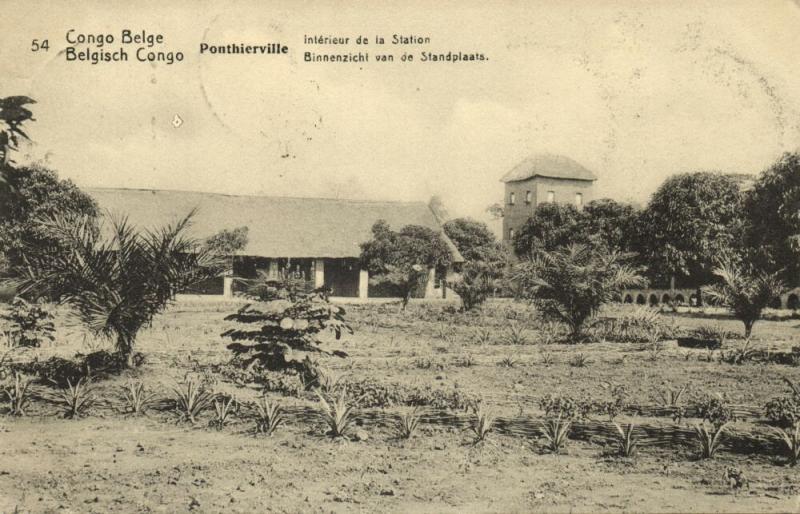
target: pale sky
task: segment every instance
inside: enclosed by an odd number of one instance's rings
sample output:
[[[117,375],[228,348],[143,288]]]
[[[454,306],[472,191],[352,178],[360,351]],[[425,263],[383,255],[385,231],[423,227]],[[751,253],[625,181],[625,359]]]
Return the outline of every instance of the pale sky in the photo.
[[[3,2],[0,26],[0,96],[29,95],[36,99],[35,122],[28,126],[34,145],[23,150],[34,160],[42,160],[81,186],[181,189],[222,193],[422,200],[439,193],[452,214],[482,217],[485,206],[502,199],[501,176],[526,156],[541,152],[565,154],[596,172],[598,195],[643,202],[670,173],[698,170],[756,173],[786,151],[800,148],[800,6],[790,1],[649,2],[435,2],[370,2],[378,7],[356,7],[356,2],[137,2]],[[363,51],[483,52],[490,59],[482,63],[421,63],[312,64],[301,62],[304,50],[323,51],[323,47],[304,47],[303,35],[390,36],[396,33],[431,37],[431,43],[422,47],[368,46]],[[134,62],[93,65],[64,61],[65,33],[73,27],[77,32],[114,34],[118,42],[122,28],[164,33],[167,48],[184,52],[185,60],[172,66]],[[199,43],[281,43],[289,46],[289,55],[262,57],[198,55]],[[33,38],[49,39],[49,53],[30,53]],[[176,113],[185,121],[179,129],[170,124]]]

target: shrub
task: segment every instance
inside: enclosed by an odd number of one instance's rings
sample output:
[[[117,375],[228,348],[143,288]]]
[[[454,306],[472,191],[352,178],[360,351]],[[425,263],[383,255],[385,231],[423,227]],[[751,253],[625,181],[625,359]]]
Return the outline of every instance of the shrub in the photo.
[[[793,395],[772,398],[766,405],[766,416],[772,423],[784,428],[791,427],[800,422],[800,385],[796,384],[792,381],[784,377],[783,379],[791,389]]]
[[[274,432],[285,420],[282,407],[276,402],[270,402],[265,396],[260,398],[256,405],[256,433],[263,434],[270,437]]]
[[[598,412],[605,414],[609,417],[609,421],[613,421],[628,405],[629,401],[629,394],[624,385],[617,385],[612,390],[612,398],[610,401],[600,402]]]
[[[566,419],[585,418],[592,408],[591,402],[581,401],[577,400],[569,396],[548,394],[539,400],[539,406],[544,412],[547,418],[555,416]]]
[[[662,339],[664,335],[669,334],[672,330],[658,309],[647,306],[637,306],[631,310],[627,310],[615,318],[599,318],[591,327],[592,333],[596,339],[617,342],[626,342],[641,343],[652,342],[655,335],[657,340]]]
[[[695,425],[695,430],[700,444],[701,454],[701,458],[713,458],[721,445],[723,432],[729,423],[735,419],[732,409],[727,404],[722,396],[717,395],[713,396],[707,396],[699,401],[696,405],[699,414],[702,418],[701,424]]]
[[[320,289],[309,293],[294,291],[284,299],[272,300],[258,307],[248,303],[236,313],[224,318],[244,324],[257,324],[256,328],[228,330],[221,335],[235,341],[227,346],[243,366],[247,367],[257,361],[267,369],[293,369],[306,374],[304,381],[308,388],[316,386],[317,373],[309,355],[316,353],[345,357],[347,353],[337,350],[328,350],[322,346],[321,334],[332,333],[338,341],[345,332],[352,333],[352,329],[345,320],[345,311],[342,307],[330,304],[324,290]]]
[[[531,299],[542,313],[549,318],[565,323],[570,328],[570,336],[574,339],[580,338],[586,320],[596,314],[601,305],[612,300],[621,289],[643,285],[644,280],[635,269],[625,264],[625,260],[631,256],[594,247],[576,244],[560,249],[539,252],[532,259],[517,266],[513,278],[519,283],[525,297]]]
[[[794,396],[784,396],[782,397],[776,397],[772,399],[766,404],[765,413],[770,422],[781,427],[786,428],[793,426],[800,421],[800,402],[798,398]]]
[[[6,320],[9,326],[7,332],[11,346],[28,347],[39,347],[45,341],[53,341],[55,329],[53,321],[53,315],[41,305],[30,303],[18,297],[12,301],[11,308],[7,314],[3,314],[0,318]]]
[[[441,409],[464,410],[476,404],[475,398],[455,388],[450,390],[438,388],[410,386],[398,383],[379,383],[369,379],[347,381],[346,388],[350,398],[362,408],[400,406],[398,405],[425,407],[429,407]]]

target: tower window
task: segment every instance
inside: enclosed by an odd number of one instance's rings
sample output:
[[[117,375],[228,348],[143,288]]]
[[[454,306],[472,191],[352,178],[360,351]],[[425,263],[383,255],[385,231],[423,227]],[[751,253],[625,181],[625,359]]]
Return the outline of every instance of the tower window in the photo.
[[[555,201],[555,192],[553,191],[548,191],[547,194],[547,202],[550,203],[554,203]]]
[[[510,228],[508,231],[508,235],[509,239],[513,239],[515,234],[515,232],[513,228]]]
[[[583,205],[583,194],[581,193],[576,193],[575,197],[575,201],[576,207],[581,208]]]
[[[531,204],[532,202],[532,192],[530,191],[526,191],[525,199],[525,203],[527,204]]]
[[[513,192],[511,192],[509,196],[509,205],[514,205],[515,203],[515,193]]]

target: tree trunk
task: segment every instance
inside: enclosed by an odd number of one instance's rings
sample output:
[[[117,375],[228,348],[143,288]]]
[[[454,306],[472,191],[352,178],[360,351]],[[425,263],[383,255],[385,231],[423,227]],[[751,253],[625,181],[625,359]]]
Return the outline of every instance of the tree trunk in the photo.
[[[743,322],[745,326],[745,339],[749,339],[751,335],[752,331],[752,328],[755,322],[755,320],[744,320]]]
[[[120,356],[124,358],[124,364],[126,368],[131,368],[135,367],[134,356],[134,342],[133,338],[121,335],[117,339],[117,350]]]

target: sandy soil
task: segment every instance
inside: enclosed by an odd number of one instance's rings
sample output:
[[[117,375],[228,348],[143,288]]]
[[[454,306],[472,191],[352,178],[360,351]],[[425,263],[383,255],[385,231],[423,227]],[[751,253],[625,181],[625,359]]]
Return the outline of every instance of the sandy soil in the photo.
[[[177,422],[168,413],[158,412],[139,418],[118,414],[114,408],[98,406],[87,419],[62,420],[49,405],[36,405],[28,418],[0,418],[0,512],[256,512],[531,512],[709,512],[800,511],[800,480],[796,469],[783,466],[776,457],[735,455],[724,451],[714,460],[698,460],[692,450],[644,448],[634,461],[610,456],[608,448],[572,440],[565,455],[546,454],[537,439],[492,434],[487,441],[474,446],[467,429],[423,424],[413,440],[400,441],[389,427],[364,424],[367,441],[331,440],[316,422],[290,422],[271,437],[253,437],[250,423],[242,421],[217,432],[207,427],[207,416],[196,426]],[[653,360],[636,345],[613,343],[581,345],[510,345],[502,341],[502,320],[488,318],[485,323],[496,328],[497,340],[485,345],[474,341],[474,326],[421,319],[419,311],[400,313],[385,307],[376,318],[373,305],[350,310],[358,332],[344,344],[352,358],[323,360],[325,368],[381,382],[460,389],[479,396],[499,415],[537,412],[536,399],[551,391],[603,395],[609,384],[626,383],[637,401],[648,403],[661,382],[690,383],[694,389],[724,392],[734,400],[756,406],[786,390],[781,377],[800,379],[799,367],[751,364],[736,366],[704,360],[703,352],[671,348]],[[108,396],[118,395],[120,386],[133,376],[168,396],[169,387],[204,363],[224,362],[228,357],[221,318],[233,308],[229,304],[178,305],[141,336],[138,347],[149,357],[145,367],[99,384]],[[760,345],[798,345],[797,320],[763,322],[755,328]],[[96,347],[96,343],[65,330],[58,345],[40,350],[39,355],[70,354]],[[734,495],[722,475],[730,465],[744,470],[750,487]],[[679,325],[720,324],[736,331],[740,327],[732,320],[706,320],[683,316],[674,319]],[[274,397],[287,405],[315,407],[310,399]],[[585,353],[590,363],[581,368],[568,364],[575,353]],[[245,396],[255,394],[222,381],[218,386]],[[512,355],[516,364],[509,369],[498,366],[499,359]],[[469,367],[460,364],[467,353],[475,360]],[[542,364],[544,353],[553,356],[552,364]],[[437,365],[420,367],[420,360],[433,360]]]

